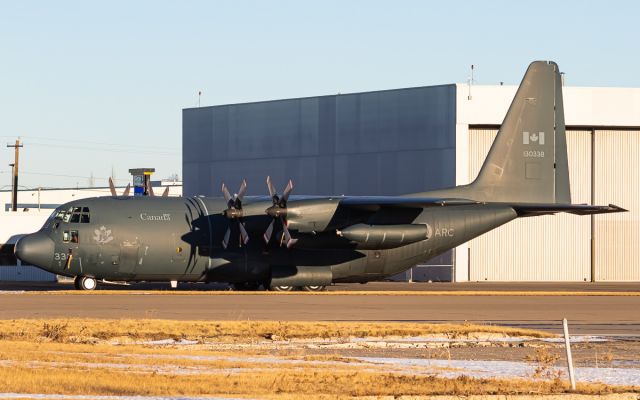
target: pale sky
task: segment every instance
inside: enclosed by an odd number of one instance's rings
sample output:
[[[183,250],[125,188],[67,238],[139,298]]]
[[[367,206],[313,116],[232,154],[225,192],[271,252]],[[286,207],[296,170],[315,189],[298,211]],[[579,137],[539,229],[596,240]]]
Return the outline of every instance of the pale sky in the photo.
[[[197,92],[202,91],[202,106],[207,105],[466,82],[471,64],[476,66],[476,84],[518,84],[528,64],[535,59],[555,60],[566,74],[566,85],[640,87],[640,3],[635,1],[349,1],[345,0],[301,1],[0,1],[0,137],[3,147],[0,163],[0,188],[9,189],[13,150],[4,146],[22,136],[20,185],[26,187],[64,187],[87,186],[92,173],[97,186],[104,186],[113,168],[120,185],[129,181],[128,168],[156,167],[155,180],[176,173],[181,176],[181,109],[198,105]]]

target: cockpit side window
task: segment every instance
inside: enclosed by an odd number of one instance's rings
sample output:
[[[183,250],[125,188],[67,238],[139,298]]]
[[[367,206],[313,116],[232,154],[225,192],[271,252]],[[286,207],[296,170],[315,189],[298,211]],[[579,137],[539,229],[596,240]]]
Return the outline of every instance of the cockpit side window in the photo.
[[[62,218],[63,222],[68,223],[70,220],[72,215],[73,207],[70,207],[68,210],[64,211],[63,217]]]

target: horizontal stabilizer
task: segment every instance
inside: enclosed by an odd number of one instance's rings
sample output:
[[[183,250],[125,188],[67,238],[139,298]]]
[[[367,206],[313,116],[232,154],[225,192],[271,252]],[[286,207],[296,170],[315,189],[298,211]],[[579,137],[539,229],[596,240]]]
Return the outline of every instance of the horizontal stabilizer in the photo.
[[[535,216],[551,214],[562,212],[578,215],[586,215],[612,213],[625,212],[629,210],[611,204],[607,206],[599,206],[576,204],[521,204],[519,205],[512,205],[513,209],[517,212],[519,217]]]

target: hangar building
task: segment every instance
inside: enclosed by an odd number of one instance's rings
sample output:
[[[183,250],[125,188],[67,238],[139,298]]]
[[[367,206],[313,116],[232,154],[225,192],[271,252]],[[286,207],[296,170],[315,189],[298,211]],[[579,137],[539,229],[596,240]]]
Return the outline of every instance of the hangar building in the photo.
[[[185,195],[218,195],[221,182],[235,188],[246,177],[249,195],[266,195],[265,177],[269,174],[280,188],[291,178],[295,184],[294,194],[396,195],[470,183],[475,177],[516,92],[517,86],[474,86],[452,84],[444,85],[183,109],[183,170]],[[590,217],[563,215],[519,219],[467,243],[407,273],[402,279],[470,281],[640,281],[640,254],[636,248],[640,240],[640,88],[564,87],[564,100],[572,199],[573,203],[615,204],[625,208],[630,212]]]

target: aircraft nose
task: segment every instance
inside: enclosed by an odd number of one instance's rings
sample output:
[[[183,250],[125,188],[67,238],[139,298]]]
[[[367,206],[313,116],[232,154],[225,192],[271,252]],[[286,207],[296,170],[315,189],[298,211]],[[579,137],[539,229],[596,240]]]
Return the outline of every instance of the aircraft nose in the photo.
[[[19,239],[15,246],[14,251],[15,256],[22,261],[28,264],[44,267],[49,267],[53,256],[54,248],[54,243],[52,239],[42,232],[38,232],[24,236]]]

